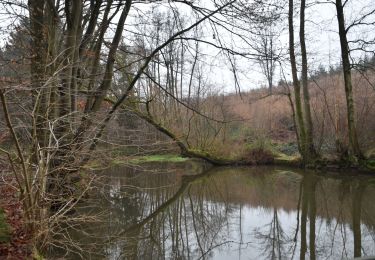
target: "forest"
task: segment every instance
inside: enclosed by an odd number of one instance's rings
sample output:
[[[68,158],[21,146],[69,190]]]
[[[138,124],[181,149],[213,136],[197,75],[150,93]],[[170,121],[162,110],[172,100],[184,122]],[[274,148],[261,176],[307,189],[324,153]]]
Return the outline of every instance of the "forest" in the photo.
[[[375,4],[369,0],[43,0],[0,0],[0,191],[3,195],[0,204],[0,259],[17,259],[233,259],[233,255],[227,247],[238,247],[237,259],[339,259],[375,255],[375,209],[370,200],[375,188]],[[319,242],[318,220],[332,241]],[[354,236],[338,245],[338,225],[342,236]],[[264,224],[259,214],[270,218],[270,224]],[[225,239],[223,226],[227,226],[229,237]],[[286,222],[297,228],[287,230]],[[245,234],[246,225],[254,231]],[[329,252],[324,243],[336,249]]]

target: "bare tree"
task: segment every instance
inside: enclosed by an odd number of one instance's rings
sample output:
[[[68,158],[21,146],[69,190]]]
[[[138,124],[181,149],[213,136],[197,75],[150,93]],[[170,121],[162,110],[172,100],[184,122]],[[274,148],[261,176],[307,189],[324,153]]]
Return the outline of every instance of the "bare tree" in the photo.
[[[53,229],[58,222],[56,217],[66,215],[76,204],[83,195],[82,191],[77,191],[73,184],[79,180],[78,170],[89,161],[109,122],[123,103],[131,97],[135,87],[143,76],[154,57],[178,38],[233,4],[235,1],[224,2],[213,10],[207,9],[198,13],[197,20],[182,28],[176,28],[171,34],[137,61],[129,78],[118,99],[108,109],[107,96],[112,97],[112,85],[115,75],[116,55],[121,43],[130,11],[134,9],[132,0],[61,1],[39,0],[29,0],[27,6],[20,5],[16,8],[23,8],[28,15],[30,38],[30,71],[25,71],[29,78],[19,80],[30,87],[32,95],[31,110],[21,106],[28,118],[24,124],[31,142],[22,142],[13,122],[18,118],[9,111],[9,92],[15,87],[11,86],[1,86],[0,93],[2,109],[16,152],[0,150],[8,155],[20,193],[31,235],[43,229],[43,238],[35,237],[35,245],[40,248],[48,242],[48,229]],[[6,1],[2,3],[11,6],[14,4]],[[173,70],[175,82],[175,74],[177,70]]]
[[[311,113],[310,102],[310,96],[308,86],[308,66],[306,45],[305,38],[305,18],[306,0],[301,0],[300,15],[300,33],[299,35],[300,39],[302,62],[302,79],[301,79],[304,101],[304,111],[306,134],[306,140],[302,140],[305,142],[306,149],[305,153],[306,160],[309,161],[316,159],[317,154],[314,143],[313,132],[313,126]]]
[[[349,56],[349,47],[347,37],[347,30],[345,27],[345,21],[343,4],[341,0],[336,0],[337,19],[338,23],[341,49],[341,54],[343,70],[344,77],[346,98],[347,110],[347,117],[349,133],[349,145],[351,156],[357,159],[363,159],[364,157],[359,146],[356,127],[355,112],[353,96],[352,83],[352,78],[350,61]]]
[[[299,80],[298,75],[296,59],[294,43],[294,26],[293,22],[294,10],[294,5],[293,0],[289,0],[288,22],[289,28],[289,51],[291,67],[293,83],[294,95],[295,103],[296,127],[296,132],[301,143],[299,146],[301,150],[300,152],[302,156],[306,159],[306,129],[304,121],[302,106],[301,97],[301,89]]]

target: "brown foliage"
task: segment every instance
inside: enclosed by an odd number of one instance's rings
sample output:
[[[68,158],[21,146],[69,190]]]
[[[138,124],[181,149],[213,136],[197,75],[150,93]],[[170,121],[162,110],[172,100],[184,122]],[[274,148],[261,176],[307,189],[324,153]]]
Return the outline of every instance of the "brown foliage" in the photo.
[[[252,148],[254,149],[250,149],[245,155],[243,160],[248,161],[255,164],[263,164],[261,165],[268,164],[272,164],[274,160],[274,156],[272,152],[268,150],[260,148]]]
[[[14,188],[14,181],[9,177],[4,181],[0,181],[0,194],[2,194],[2,199],[0,205],[1,208],[3,208],[6,215],[6,219],[9,225],[11,230],[10,239],[10,243],[0,243],[0,259],[9,259],[13,260],[24,259],[31,259],[30,237],[27,233],[23,221],[21,203],[18,198],[16,190]]]

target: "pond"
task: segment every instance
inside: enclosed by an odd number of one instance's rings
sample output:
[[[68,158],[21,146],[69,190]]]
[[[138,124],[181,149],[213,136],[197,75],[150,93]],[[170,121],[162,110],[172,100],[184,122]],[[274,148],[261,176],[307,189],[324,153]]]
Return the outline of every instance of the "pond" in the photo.
[[[51,252],[54,257],[65,255],[66,259],[213,259],[221,260],[228,259],[350,259],[356,256],[375,256],[375,177],[344,174],[320,174],[293,169],[270,167],[214,168],[204,170],[189,166],[173,167],[163,164],[146,166],[136,168],[121,166],[114,167],[98,174],[100,181],[96,185],[95,196],[91,196],[78,210],[77,215],[87,215],[88,221],[68,228],[70,245],[66,245]]]

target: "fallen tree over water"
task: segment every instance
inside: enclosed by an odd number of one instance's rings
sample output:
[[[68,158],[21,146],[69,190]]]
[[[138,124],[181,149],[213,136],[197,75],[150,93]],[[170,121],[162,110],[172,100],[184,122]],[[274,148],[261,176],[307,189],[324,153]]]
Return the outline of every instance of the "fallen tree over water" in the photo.
[[[258,150],[250,152],[248,158],[239,158],[235,159],[225,158],[213,155],[208,152],[194,149],[190,148],[184,141],[170,130],[161,124],[156,121],[146,107],[147,114],[135,108],[131,108],[123,104],[120,108],[124,110],[134,114],[139,118],[145,121],[154,127],[158,131],[164,134],[170,138],[176,143],[180,150],[181,155],[184,157],[196,158],[201,159],[216,166],[230,166],[251,165],[255,165],[262,164],[260,165],[271,164],[274,162],[274,158],[270,152]],[[114,105],[115,101],[108,97],[104,100]]]
[[[146,104],[146,114],[138,109],[126,106],[124,103],[120,108],[134,114],[139,118],[145,121],[154,127],[158,131],[164,134],[173,140],[177,145],[179,147],[181,156],[200,159],[215,166],[233,166],[268,165],[272,164],[273,165],[288,166],[302,168],[307,168],[320,170],[339,171],[342,169],[369,173],[373,173],[375,170],[371,165],[372,161],[363,161],[361,164],[355,165],[346,162],[330,159],[323,159],[317,160],[314,164],[304,165],[301,158],[290,158],[286,156],[280,156],[282,157],[275,156],[270,152],[259,149],[255,149],[249,152],[245,158],[239,158],[233,159],[216,156],[206,151],[202,151],[190,148],[182,139],[160,123],[157,122],[149,112]],[[104,100],[112,104],[116,102],[108,97]]]

